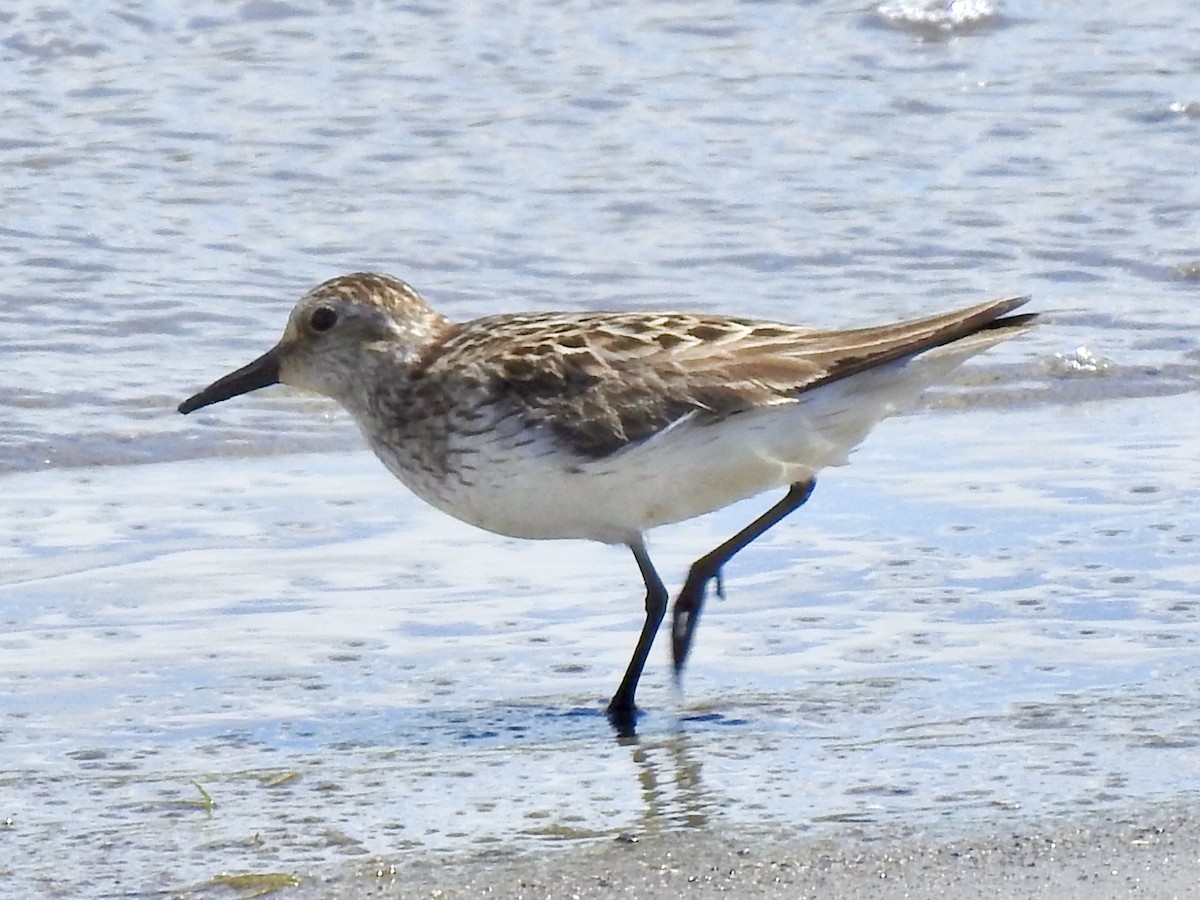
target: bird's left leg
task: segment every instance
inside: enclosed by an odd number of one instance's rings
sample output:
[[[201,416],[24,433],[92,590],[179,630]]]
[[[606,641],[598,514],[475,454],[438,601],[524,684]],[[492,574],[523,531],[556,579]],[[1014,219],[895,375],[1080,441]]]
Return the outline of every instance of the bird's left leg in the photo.
[[[716,581],[718,594],[723,595],[721,569],[734,555],[805,503],[815,486],[815,478],[793,484],[785,497],[731,538],[697,560],[690,569],[687,579],[674,604],[672,614],[672,650],[676,677],[681,673],[687,658],[705,598],[707,584],[711,579]]]

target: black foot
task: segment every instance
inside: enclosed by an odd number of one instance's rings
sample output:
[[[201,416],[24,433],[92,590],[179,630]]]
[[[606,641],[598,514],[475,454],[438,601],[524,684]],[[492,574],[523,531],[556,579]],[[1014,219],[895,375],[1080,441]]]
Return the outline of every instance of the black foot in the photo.
[[[618,738],[634,737],[636,733],[636,721],[638,713],[636,707],[629,705],[617,705],[611,702],[607,710],[607,715],[610,723],[616,732]]]
[[[711,572],[697,564],[692,567],[672,609],[672,654],[675,676],[679,677],[685,665],[706,597],[708,581],[716,580],[718,596],[723,596],[723,587],[720,576],[720,569]]]
[[[678,678],[685,664],[704,602],[708,582],[715,579],[718,596],[724,596],[721,575],[722,568],[732,557],[804,503],[810,495],[815,485],[814,479],[792,484],[785,497],[731,538],[696,561],[690,570],[684,586],[675,602],[672,613],[672,648],[675,674]]]

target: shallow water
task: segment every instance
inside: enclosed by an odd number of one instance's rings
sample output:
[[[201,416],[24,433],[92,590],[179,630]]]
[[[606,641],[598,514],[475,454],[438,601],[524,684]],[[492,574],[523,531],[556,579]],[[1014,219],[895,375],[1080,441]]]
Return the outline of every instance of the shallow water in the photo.
[[[829,474],[804,515],[729,568],[726,600],[712,602],[680,694],[670,686],[665,647],[655,654],[640,697],[647,710],[638,743],[617,743],[600,712],[626,658],[638,625],[637,574],[618,549],[498,540],[448,520],[396,489],[366,453],[326,454],[32,473],[6,479],[14,526],[5,545],[4,788],[10,803],[11,872],[70,893],[83,881],[100,891],[178,889],[226,870],[319,871],[341,856],[524,847],[699,825],[866,829],[916,823],[933,830],[1191,796],[1196,782],[1199,625],[1192,558],[1200,534],[1187,496],[1196,465],[1169,425],[1175,397],[1087,406],[1065,430],[1061,409],[976,410],[893,421],[851,467]],[[750,516],[750,503],[665,532],[656,545],[664,570],[680,576],[687,560]],[[1038,440],[1047,457],[1013,462],[977,436],[999,422],[1008,440]],[[955,450],[941,461],[920,461],[932,434]],[[45,847],[71,847],[76,869],[64,874]],[[1137,433],[1120,452],[1090,434]]]
[[[186,890],[224,871],[310,871],[347,856],[530,847],[697,825],[860,830],[902,822],[935,828],[1195,797],[1198,730],[1195,402],[1199,355],[1196,17],[1180,3],[1113,12],[1007,4],[858,8],[730,3],[698,13],[685,4],[496,8],[229,2],[201,14],[183,3],[124,4],[105,12],[32,1],[0,13],[4,120],[0,361],[0,817],[5,849],[0,885],[18,894],[107,895]],[[521,308],[702,308],[837,326],[943,309],[987,295],[1031,291],[1048,321],[1031,335],[991,351],[919,414],[884,422],[846,468],[828,472],[805,510],[738,559],[727,573],[728,600],[711,602],[681,692],[672,687],[664,646],[656,648],[639,697],[647,710],[636,745],[615,742],[600,711],[619,677],[639,625],[638,575],[624,551],[592,545],[516,543],[476,532],[418,504],[365,453],[350,423],[326,403],[275,389],[183,419],[173,407],[192,390],[270,346],[297,294],[338,271],[368,268],[405,276],[455,318]],[[655,557],[669,581],[763,506],[755,501],[654,534]]]

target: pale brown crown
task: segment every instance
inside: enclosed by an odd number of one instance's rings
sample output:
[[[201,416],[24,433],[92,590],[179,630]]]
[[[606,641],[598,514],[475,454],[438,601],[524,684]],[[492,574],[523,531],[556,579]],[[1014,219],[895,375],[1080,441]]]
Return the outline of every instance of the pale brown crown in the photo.
[[[305,300],[314,302],[342,300],[378,307],[399,320],[430,310],[429,305],[417,291],[404,281],[384,274],[359,272],[341,275],[324,282],[306,294]]]

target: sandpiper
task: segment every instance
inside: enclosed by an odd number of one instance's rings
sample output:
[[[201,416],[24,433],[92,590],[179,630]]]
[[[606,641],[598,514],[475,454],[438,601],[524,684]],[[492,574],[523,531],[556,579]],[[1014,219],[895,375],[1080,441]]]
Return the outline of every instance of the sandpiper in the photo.
[[[218,380],[178,406],[183,414],[278,382],[326,395],[345,407],[385,466],[417,496],[454,517],[497,534],[531,539],[590,539],[629,547],[645,583],[645,621],[626,671],[607,711],[619,732],[633,732],[635,690],[670,597],[648,555],[643,536],[649,529],[706,513],[770,489],[787,489],[782,499],[733,537],[694,562],[672,609],[672,649],[676,675],[684,666],[710,581],[721,594],[721,569],[734,555],[807,501],[820,468],[841,464],[878,421],[915,401],[922,390],[969,357],[1027,329],[1033,314],[1008,315],[1029,297],[998,299],[939,315],[869,328],[833,331],[737,317],[665,312],[512,313],[457,324],[437,312],[407,283],[383,274],[357,273],[334,278],[313,289],[295,305],[281,340],[261,357]]]

